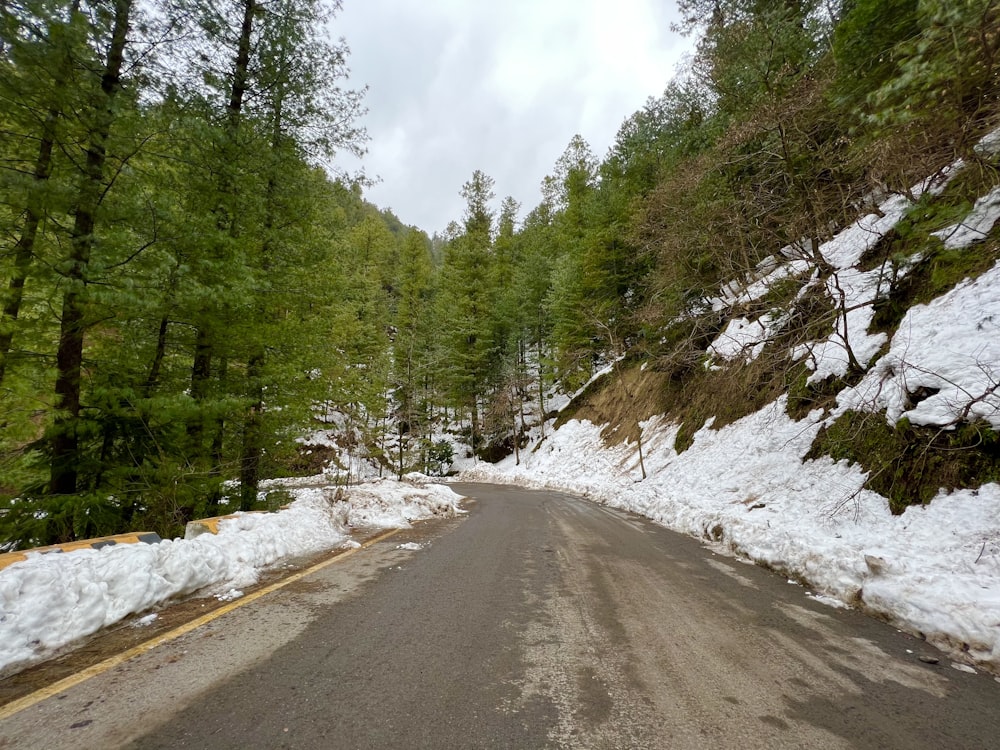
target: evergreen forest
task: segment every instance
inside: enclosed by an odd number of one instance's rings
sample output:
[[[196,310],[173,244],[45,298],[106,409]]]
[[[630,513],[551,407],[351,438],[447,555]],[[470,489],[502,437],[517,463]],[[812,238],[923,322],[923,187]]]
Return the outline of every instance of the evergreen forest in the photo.
[[[962,158],[967,168],[933,207],[920,203],[907,228],[957,215],[1000,179],[997,158],[974,147],[1000,124],[1000,0],[679,0],[680,30],[698,40],[695,53],[658,96],[624,119],[609,153],[596,155],[582,136],[572,136],[531,208],[497,196],[493,178],[477,169],[459,189],[466,209],[442,234],[429,235],[364,200],[365,179],[337,171],[337,154],[364,152],[364,91],[349,80],[349,47],[336,39],[336,0],[0,0],[0,546],[25,547],[141,529],[173,537],[189,519],[280,504],[261,489],[266,478],[316,472],[315,460],[297,439],[322,425],[337,424],[343,449],[377,464],[388,475],[445,470],[454,445],[488,461],[520,451],[527,428],[549,412],[549,394],[574,392],[612,362],[619,400],[644,406],[619,411],[620,433],[641,439],[640,417],[671,410],[683,424],[677,447],[711,415],[721,424],[786,391],[790,410],[820,406],[834,385],[810,385],[788,351],[836,322],[838,299],[779,286],[768,301],[790,311],[780,337],[761,358],[717,371],[703,367],[705,347],[726,323],[708,303],[722,285],[745,275],[781,248],[830,275],[818,246],[889,194],[908,194],[913,185]],[[967,258],[929,247],[904,305],[990,267],[1000,255],[996,237]],[[889,259],[909,248],[903,228],[877,250]],[[655,399],[643,391],[637,373],[647,368],[661,375]],[[888,304],[879,313],[888,328],[902,316]],[[852,361],[850,378],[868,364]]]

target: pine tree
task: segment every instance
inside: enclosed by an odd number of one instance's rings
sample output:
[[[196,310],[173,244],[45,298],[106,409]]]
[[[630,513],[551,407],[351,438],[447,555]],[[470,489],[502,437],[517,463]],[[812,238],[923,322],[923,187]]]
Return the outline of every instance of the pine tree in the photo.
[[[295,333],[269,324],[290,304],[288,293],[271,279],[281,279],[289,270],[289,264],[302,259],[289,241],[290,229],[310,213],[308,205],[301,205],[309,180],[302,180],[302,157],[331,158],[338,149],[360,150],[360,133],[353,125],[361,101],[352,93],[339,89],[339,81],[347,77],[345,46],[324,41],[318,33],[329,14],[320,4],[301,0],[283,0],[270,6],[256,51],[258,87],[266,92],[253,111],[264,130],[266,157],[263,161],[262,241],[247,260],[256,271],[255,304],[250,306],[250,318],[257,321],[256,330],[269,332],[274,338],[250,335],[246,374],[250,403],[243,416],[240,466],[242,510],[249,510],[256,500],[260,474],[260,461],[268,440],[263,429],[268,351],[283,336]]]
[[[95,244],[99,208],[105,191],[107,175],[108,142],[117,114],[117,103],[122,87],[121,77],[128,39],[132,0],[115,0],[113,19],[109,32],[99,91],[94,103],[89,128],[84,170],[73,210],[74,220],[70,235],[69,254],[64,263],[65,290],[62,296],[62,312],[56,359],[56,405],[59,412],[50,434],[51,452],[49,492],[54,495],[73,495],[77,490],[80,438],[81,378],[85,332],[88,326],[86,315],[88,273]]]
[[[446,245],[441,277],[438,312],[445,347],[447,388],[454,404],[470,415],[471,443],[474,452],[479,448],[481,401],[495,368],[498,347],[492,336],[491,304],[493,297],[490,287],[493,260],[492,247],[493,213],[490,204],[494,197],[492,179],[477,169],[460,193],[466,202],[463,224]]]
[[[596,284],[596,269],[587,264],[594,256],[589,247],[594,240],[594,203],[596,192],[597,162],[585,140],[578,135],[573,138],[556,164],[552,182],[555,192],[554,238],[559,249],[553,268],[552,284],[547,303],[553,326],[552,335],[561,373],[567,384],[576,384],[589,377],[598,354],[596,316],[588,290]]]
[[[429,375],[429,355],[434,345],[430,338],[430,316],[432,302],[432,269],[430,253],[430,241],[423,232],[411,228],[405,237],[400,254],[398,280],[398,302],[394,321],[395,337],[393,343],[393,387],[396,405],[396,416],[399,422],[399,449],[398,476],[402,477],[406,464],[406,444],[414,435],[425,436],[431,429],[431,418],[426,405],[428,398],[424,386]]]
[[[0,387],[4,379],[24,300],[25,287],[43,240],[43,222],[58,206],[52,177],[67,128],[67,113],[83,108],[82,92],[88,86],[79,73],[80,63],[90,56],[86,41],[86,25],[79,10],[79,2],[74,2],[68,9],[52,3],[26,4],[16,9],[4,5],[0,11],[0,45],[4,53],[0,61],[0,96],[8,103],[3,120],[3,135],[0,139],[8,166],[1,177],[9,213],[3,235],[12,238],[11,265],[3,268],[9,280],[0,315]]]

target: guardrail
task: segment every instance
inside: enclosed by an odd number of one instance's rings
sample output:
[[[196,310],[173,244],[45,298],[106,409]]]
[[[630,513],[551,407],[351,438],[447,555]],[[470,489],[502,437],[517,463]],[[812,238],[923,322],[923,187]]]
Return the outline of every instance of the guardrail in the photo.
[[[62,553],[82,549],[99,549],[103,547],[124,544],[146,543],[150,544],[162,541],[161,537],[154,532],[132,532],[58,544],[35,548],[14,551],[0,554],[0,570],[12,564],[25,560],[30,553],[47,554]]]
[[[9,552],[0,554],[0,570],[12,564],[25,560],[30,553],[46,554],[60,553],[89,548],[94,549],[121,544],[144,543],[157,543],[163,540],[154,532],[132,532],[107,536]],[[241,515],[236,513],[222,516],[199,519],[188,522],[185,531],[185,539],[191,539],[204,533],[217,534],[220,522]],[[266,511],[248,511],[253,513],[268,512]]]

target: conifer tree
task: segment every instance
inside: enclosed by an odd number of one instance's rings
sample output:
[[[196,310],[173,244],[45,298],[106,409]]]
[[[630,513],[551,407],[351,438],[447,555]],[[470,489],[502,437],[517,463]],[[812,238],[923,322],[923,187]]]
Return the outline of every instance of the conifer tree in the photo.
[[[556,164],[552,183],[556,212],[554,216],[555,239],[558,249],[558,256],[554,263],[551,288],[547,304],[553,327],[552,334],[561,372],[567,383],[577,384],[591,374],[596,354],[595,347],[597,332],[593,310],[587,292],[596,282],[594,268],[588,266],[588,258],[594,258],[589,246],[593,242],[594,210],[597,170],[597,162],[585,140],[578,135],[573,138]]]
[[[432,427],[427,407],[428,395],[424,392],[430,365],[429,355],[434,350],[431,339],[430,316],[432,301],[432,269],[430,253],[430,241],[424,233],[410,228],[403,242],[399,260],[398,285],[398,299],[394,323],[395,335],[393,343],[393,385],[397,418],[400,424],[398,473],[401,477],[405,470],[406,443],[410,441],[413,435],[426,436]]]
[[[479,448],[481,401],[490,380],[498,349],[492,335],[492,311],[490,307],[493,297],[490,287],[493,257],[492,248],[493,214],[490,204],[494,197],[493,188],[494,180],[477,169],[460,193],[466,202],[463,224],[446,246],[441,278],[438,313],[446,348],[447,367],[446,377],[447,387],[454,404],[470,415],[471,443],[474,452]]]
[[[15,8],[5,5],[0,8],[0,96],[7,104],[0,138],[7,166],[1,174],[8,212],[3,236],[11,239],[10,266],[2,266],[7,288],[1,299],[0,320],[0,388],[3,383],[24,300],[25,286],[43,242],[43,224],[47,215],[58,209],[52,176],[67,127],[67,113],[83,109],[83,100],[80,95],[88,87],[79,74],[82,60],[90,56],[86,41],[86,26],[77,1],[67,8],[63,3],[32,3]]]
[[[74,219],[70,235],[69,253],[64,262],[62,274],[65,278],[56,361],[56,406],[59,412],[50,434],[51,450],[49,492],[54,495],[73,495],[77,490],[80,436],[81,380],[85,331],[89,325],[86,316],[88,273],[95,244],[99,209],[105,192],[107,176],[108,142],[115,121],[122,87],[121,78],[129,36],[133,0],[115,0],[113,18],[108,34],[99,91],[95,97],[88,129],[85,162],[78,193],[72,208]]]

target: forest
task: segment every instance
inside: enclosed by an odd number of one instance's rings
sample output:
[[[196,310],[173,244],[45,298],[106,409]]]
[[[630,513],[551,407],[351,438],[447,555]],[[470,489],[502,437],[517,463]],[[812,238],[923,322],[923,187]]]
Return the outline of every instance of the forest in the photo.
[[[296,439],[322,424],[338,424],[344,446],[394,474],[441,470],[455,444],[488,461],[519,451],[529,422],[548,413],[547,394],[575,392],[600,368],[614,362],[622,399],[673,414],[684,424],[678,443],[711,416],[730,421],[779,390],[789,392],[789,409],[822,404],[833,384],[806,385],[802,365],[789,354],[796,344],[836,324],[838,300],[827,294],[800,295],[794,284],[772,290],[770,302],[789,310],[780,336],[760,358],[713,371],[702,366],[705,346],[725,324],[709,303],[721,286],[745,275],[780,249],[829,276],[818,246],[879,202],[962,159],[969,166],[941,202],[920,209],[879,251],[888,261],[908,250],[905,228],[959,214],[1000,178],[997,160],[974,146],[1000,123],[1000,2],[989,0],[679,0],[680,30],[697,38],[696,53],[659,94],[625,119],[608,154],[598,158],[581,135],[572,137],[530,209],[496,196],[493,178],[476,169],[460,188],[466,211],[433,238],[364,200],[364,179],[336,172],[336,154],[364,152],[364,90],[349,83],[349,47],[332,32],[340,0],[3,0],[0,15],[0,546],[23,547],[142,528],[173,536],[192,518],[271,506],[261,480],[314,469]],[[960,258],[928,247],[907,302],[989,268],[1000,254],[995,240]],[[635,372],[647,367],[663,376],[655,399],[639,392]],[[887,329],[902,317],[888,302],[879,313]],[[976,425],[970,440],[997,442]],[[623,431],[641,433],[635,411]],[[852,360],[850,378],[868,363]]]

